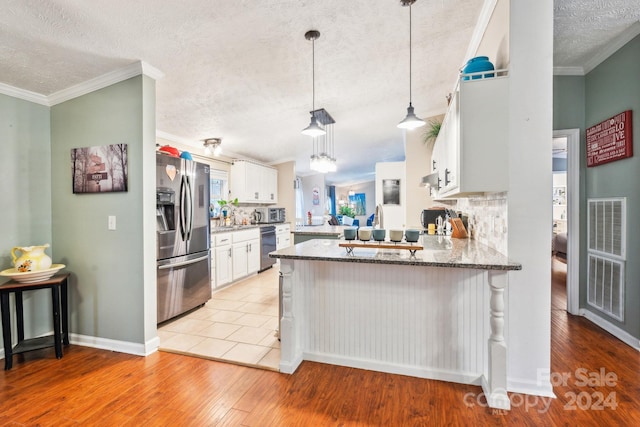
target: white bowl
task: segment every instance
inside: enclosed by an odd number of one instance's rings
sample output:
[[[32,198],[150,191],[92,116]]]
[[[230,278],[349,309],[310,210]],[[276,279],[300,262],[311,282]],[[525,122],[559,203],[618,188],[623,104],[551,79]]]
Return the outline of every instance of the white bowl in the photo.
[[[27,272],[20,272],[13,268],[7,269],[0,272],[0,276],[4,276],[9,277],[14,280],[20,283],[34,283],[47,280],[57,273],[60,270],[66,266],[63,264],[52,264],[50,268],[46,269]]]
[[[371,238],[372,229],[368,227],[362,227],[358,229],[358,236],[359,240],[364,241],[369,241]]]
[[[390,230],[389,233],[390,241],[395,242],[401,242],[403,238],[404,234],[404,231],[402,230]]]

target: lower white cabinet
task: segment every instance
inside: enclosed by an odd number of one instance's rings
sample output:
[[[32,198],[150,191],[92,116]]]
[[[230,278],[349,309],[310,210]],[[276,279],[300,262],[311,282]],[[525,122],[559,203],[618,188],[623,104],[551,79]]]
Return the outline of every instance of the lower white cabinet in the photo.
[[[291,245],[291,241],[290,224],[282,224],[277,226],[276,227],[276,250],[280,250],[280,249],[288,247]]]
[[[219,234],[214,234],[211,240],[212,246],[212,281],[213,279],[212,288],[218,288],[232,281],[232,233],[217,233]]]
[[[249,229],[225,233],[214,233],[211,240],[212,248],[212,289],[218,288],[258,271],[260,266],[260,232],[258,227]]]

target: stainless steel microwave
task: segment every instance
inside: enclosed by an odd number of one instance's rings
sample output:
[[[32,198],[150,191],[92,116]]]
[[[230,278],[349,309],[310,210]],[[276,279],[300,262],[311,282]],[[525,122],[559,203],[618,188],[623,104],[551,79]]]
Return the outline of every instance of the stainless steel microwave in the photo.
[[[285,208],[263,207],[255,208],[255,212],[256,222],[261,223],[280,223],[285,222]]]

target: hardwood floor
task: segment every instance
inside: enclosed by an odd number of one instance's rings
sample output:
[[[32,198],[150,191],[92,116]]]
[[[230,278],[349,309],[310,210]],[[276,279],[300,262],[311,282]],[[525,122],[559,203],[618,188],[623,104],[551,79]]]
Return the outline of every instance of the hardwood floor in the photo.
[[[554,261],[551,323],[552,377],[557,400],[511,393],[512,411],[499,411],[485,408],[480,387],[435,381],[308,362],[304,362],[294,376],[163,352],[141,357],[77,346],[67,346],[63,359],[56,360],[51,348],[14,357],[14,369],[0,373],[0,425],[210,426],[415,426],[527,425],[615,426],[640,425],[640,354],[583,318],[568,315],[564,309],[563,294],[567,267]]]

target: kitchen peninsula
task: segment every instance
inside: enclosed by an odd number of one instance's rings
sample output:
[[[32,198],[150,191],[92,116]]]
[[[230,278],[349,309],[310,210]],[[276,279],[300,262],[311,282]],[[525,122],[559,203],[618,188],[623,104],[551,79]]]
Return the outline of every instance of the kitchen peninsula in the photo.
[[[338,240],[314,239],[271,253],[272,257],[279,258],[282,283],[281,352],[280,372],[292,374],[303,360],[307,360],[439,380],[482,385],[490,407],[508,409],[510,405],[506,390],[506,344],[504,340],[504,296],[509,270],[521,270],[521,265],[490,248],[469,239],[453,239],[441,236],[422,236],[419,242],[424,248],[411,255],[407,249],[376,249],[376,243],[371,241],[371,248],[354,248],[350,255]]]

